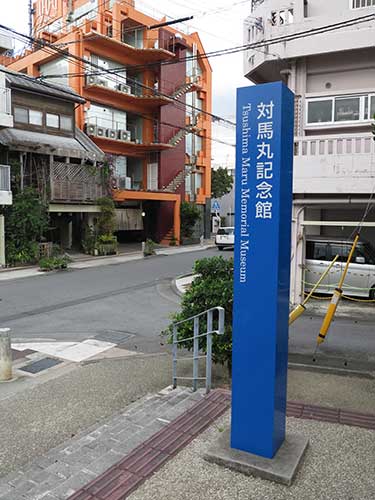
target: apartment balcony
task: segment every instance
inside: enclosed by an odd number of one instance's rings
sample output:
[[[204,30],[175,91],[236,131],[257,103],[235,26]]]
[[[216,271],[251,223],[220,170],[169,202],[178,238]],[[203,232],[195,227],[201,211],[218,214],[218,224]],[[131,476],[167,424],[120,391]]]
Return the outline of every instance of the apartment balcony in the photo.
[[[10,166],[6,165],[0,165],[0,205],[12,205],[12,196],[10,180]]]
[[[11,92],[9,88],[0,87],[0,129],[7,127],[13,127],[13,117],[11,113]]]
[[[131,130],[129,130],[121,123],[114,122],[110,123],[104,122],[95,118],[90,118],[85,125],[86,134],[96,143],[98,147],[107,153],[135,157],[144,157],[147,153],[158,152],[174,148],[173,144],[159,143],[156,136],[153,142],[144,142],[141,134],[128,125]],[[105,123],[104,127],[101,123]]]
[[[96,200],[108,194],[108,188],[102,178],[99,169],[95,172],[89,166],[78,164],[72,164],[60,162],[54,162],[52,167],[51,178],[51,190],[50,201],[62,203],[95,203]]]
[[[118,83],[112,80],[116,79],[116,75],[110,76],[110,79],[105,78],[105,76],[93,76],[86,77],[86,83],[84,89],[83,97],[91,101],[98,101],[109,106],[122,107],[132,111],[141,110],[147,111],[154,110],[161,106],[173,102],[174,99],[158,95],[157,90],[154,91],[143,87],[139,84],[125,83],[124,78],[119,79]]]
[[[350,8],[350,1],[345,2],[341,10],[337,8],[337,4],[332,2],[318,4],[307,3],[303,0],[296,0],[292,3],[287,4],[281,0],[267,0],[263,1],[254,1],[252,15],[245,20],[245,42],[250,44],[279,38],[347,21],[363,16],[375,13],[375,6],[360,10]],[[373,30],[373,19],[362,23],[345,26],[339,29],[329,31],[311,36],[275,43],[268,47],[260,47],[259,51],[249,50],[244,53],[244,63],[245,75],[253,81],[259,83],[280,79],[280,71],[287,66],[287,60],[311,56],[366,48],[371,47],[371,38]]]
[[[104,57],[108,56],[108,54],[115,54],[114,58],[120,62],[128,63],[129,59],[136,60],[140,62],[149,63],[153,62],[158,63],[158,62],[170,60],[176,57],[174,52],[163,47],[157,42],[153,42],[152,46],[140,44],[132,44],[127,40],[127,44],[118,37],[113,37],[109,30],[107,35],[100,34],[95,31],[90,31],[84,34],[84,38],[85,48],[95,53]]]
[[[294,186],[293,190],[295,194],[371,194],[374,188],[375,178],[375,144],[372,135],[358,135],[343,136],[316,136],[295,138],[294,149]]]

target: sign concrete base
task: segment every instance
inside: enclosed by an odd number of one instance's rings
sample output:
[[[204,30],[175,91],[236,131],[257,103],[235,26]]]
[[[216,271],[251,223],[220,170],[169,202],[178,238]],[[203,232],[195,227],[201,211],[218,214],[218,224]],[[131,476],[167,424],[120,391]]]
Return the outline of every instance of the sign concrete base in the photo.
[[[273,459],[269,459],[230,448],[230,432],[227,430],[221,434],[215,445],[204,455],[204,459],[208,461],[247,475],[251,475],[284,484],[290,486],[293,481],[308,445],[308,439],[302,436],[291,434],[287,435],[283,444]]]

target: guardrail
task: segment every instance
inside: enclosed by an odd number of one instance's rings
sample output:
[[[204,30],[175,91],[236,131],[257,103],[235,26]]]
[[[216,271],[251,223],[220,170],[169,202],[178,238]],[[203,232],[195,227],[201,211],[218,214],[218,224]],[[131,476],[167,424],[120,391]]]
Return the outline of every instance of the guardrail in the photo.
[[[206,393],[209,393],[211,389],[212,367],[212,337],[214,334],[223,335],[225,330],[225,310],[221,307],[214,307],[199,314],[173,324],[173,388],[176,388],[178,379],[192,380],[193,384],[193,391],[198,390],[198,383],[201,379],[206,381]],[[193,377],[177,377],[177,365],[178,359],[177,354],[178,344],[183,343],[188,341],[193,341],[193,356],[180,358],[184,360],[190,359],[193,360]],[[188,322],[193,322],[193,336],[188,338],[178,339],[178,327]],[[206,359],[206,377],[199,377],[199,359]],[[199,338],[206,337],[207,339],[205,355],[199,355]],[[206,319],[206,332],[200,333],[200,319]],[[217,311],[217,329],[214,328],[214,312]]]

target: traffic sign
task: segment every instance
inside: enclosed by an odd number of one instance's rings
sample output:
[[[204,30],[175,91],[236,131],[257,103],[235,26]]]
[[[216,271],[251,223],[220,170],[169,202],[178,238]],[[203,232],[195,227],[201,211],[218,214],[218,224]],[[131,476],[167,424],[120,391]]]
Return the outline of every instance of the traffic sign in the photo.
[[[214,200],[212,204],[211,209],[214,212],[219,212],[220,210],[220,205],[218,201],[216,200]]]

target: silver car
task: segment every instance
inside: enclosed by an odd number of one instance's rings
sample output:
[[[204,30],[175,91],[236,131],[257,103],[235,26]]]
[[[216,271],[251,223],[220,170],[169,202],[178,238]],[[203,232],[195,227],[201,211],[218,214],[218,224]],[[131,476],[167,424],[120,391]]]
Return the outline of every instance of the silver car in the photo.
[[[306,291],[309,291],[326,269],[337,254],[339,258],[328,275],[316,291],[319,293],[332,293],[337,286],[352,246],[352,242],[338,238],[328,237],[308,236],[306,240],[305,288]],[[375,301],[375,248],[368,242],[360,241],[357,246],[351,262],[343,288],[345,294],[348,295],[369,298]]]

